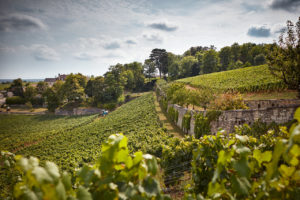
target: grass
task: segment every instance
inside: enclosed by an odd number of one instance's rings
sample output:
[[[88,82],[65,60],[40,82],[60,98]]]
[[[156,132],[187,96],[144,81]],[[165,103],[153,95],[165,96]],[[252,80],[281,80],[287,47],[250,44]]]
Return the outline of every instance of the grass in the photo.
[[[264,91],[281,91],[286,89],[287,87],[282,80],[272,75],[269,70],[267,65],[263,65],[259,66],[256,66],[227,71],[219,72],[192,77],[176,80],[179,82],[183,82],[188,84],[194,87],[214,89],[225,92],[228,91],[236,92],[237,91],[242,93]]]

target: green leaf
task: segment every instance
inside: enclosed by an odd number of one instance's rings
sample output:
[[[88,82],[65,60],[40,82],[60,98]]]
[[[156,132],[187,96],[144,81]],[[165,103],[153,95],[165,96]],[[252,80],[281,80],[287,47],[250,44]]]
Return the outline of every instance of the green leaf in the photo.
[[[72,188],[71,177],[67,172],[63,172],[62,177],[62,183],[63,183],[65,188],[66,188],[67,191],[71,189]]]
[[[283,177],[288,177],[292,176],[293,172],[294,174],[295,168],[296,167],[291,166],[293,167],[289,167],[283,164],[281,166],[280,164],[279,171]]]
[[[45,183],[49,183],[53,181],[53,179],[51,177],[44,168],[37,166],[39,167],[35,167],[32,172],[32,173],[35,177],[37,181],[41,184]]]
[[[235,135],[238,140],[242,143],[245,143],[249,141],[249,137],[245,135],[242,136],[237,134]]]
[[[249,177],[251,171],[249,166],[248,163],[246,156],[243,156],[242,158],[234,162],[233,165],[234,168],[237,172],[239,176],[248,177]]]
[[[92,196],[91,195],[86,188],[85,188],[81,186],[80,185],[77,192],[77,196],[78,200],[92,200]]]
[[[159,183],[154,179],[148,176],[148,177],[145,178],[142,184],[142,185],[144,188],[145,192],[148,197],[155,197],[158,193],[159,195],[160,190]]]
[[[297,108],[296,112],[295,110],[294,119],[296,119],[300,124],[300,108]]]
[[[270,162],[272,158],[272,153],[271,151],[267,151],[263,153],[261,153],[261,151],[257,149],[256,148],[253,152],[253,156],[258,162],[260,167],[261,165],[261,163],[266,162]]]
[[[233,191],[239,195],[248,195],[249,193],[250,188],[251,190],[251,185],[246,177],[239,177],[241,178],[234,176],[232,176],[231,179],[233,190]]]
[[[56,193],[59,200],[65,200],[66,198],[66,191],[64,186],[62,182],[60,181],[59,181],[55,189],[56,189]]]
[[[58,167],[52,162],[47,161],[45,165],[45,169],[48,173],[54,180],[58,180],[60,176]]]

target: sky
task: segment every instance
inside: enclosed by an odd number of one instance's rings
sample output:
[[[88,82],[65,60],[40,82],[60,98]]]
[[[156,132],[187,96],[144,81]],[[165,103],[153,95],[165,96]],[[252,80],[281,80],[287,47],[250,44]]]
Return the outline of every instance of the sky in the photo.
[[[253,0],[249,1],[233,0],[0,0],[0,79],[24,78],[22,79],[54,77],[58,74],[81,73],[85,75],[92,75],[97,76],[102,75],[108,70],[109,66],[119,63],[127,63],[135,61],[142,62],[149,57],[152,48],[163,48],[176,54],[182,54],[192,46],[207,46],[214,45],[219,49],[237,42],[241,44],[246,42],[263,43],[271,43],[278,38],[280,30],[284,28],[287,20],[296,22],[300,14],[300,0]]]

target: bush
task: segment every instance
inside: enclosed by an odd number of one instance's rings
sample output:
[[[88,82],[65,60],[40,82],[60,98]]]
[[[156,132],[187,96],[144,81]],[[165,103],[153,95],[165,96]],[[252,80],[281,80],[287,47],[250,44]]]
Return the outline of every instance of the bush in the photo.
[[[244,109],[248,109],[248,108],[244,103],[244,101],[240,93],[234,94],[226,93],[228,94],[222,94],[211,103],[210,108],[214,110],[229,110]]]
[[[10,105],[15,104],[19,104],[17,105],[21,104],[25,104],[26,100],[25,102],[25,99],[19,96],[15,96],[11,97],[7,97],[6,100],[6,104]]]
[[[114,110],[117,106],[117,104],[115,103],[106,103],[108,104],[104,104],[103,103],[102,108],[112,111],[110,110]]]
[[[40,97],[35,97],[31,99],[31,101],[32,105],[37,106],[42,106],[44,103],[44,98]]]
[[[190,128],[191,115],[190,112],[187,112],[184,116],[182,122],[182,127],[185,132],[188,132]]]

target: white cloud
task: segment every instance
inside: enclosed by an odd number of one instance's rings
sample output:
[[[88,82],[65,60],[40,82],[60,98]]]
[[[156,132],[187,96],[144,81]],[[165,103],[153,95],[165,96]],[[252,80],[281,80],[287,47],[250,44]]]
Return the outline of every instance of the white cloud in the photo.
[[[60,60],[60,56],[59,55],[55,50],[51,48],[46,45],[42,44],[35,44],[30,47],[31,51],[32,49],[32,54],[36,60],[41,61],[56,61]]]

